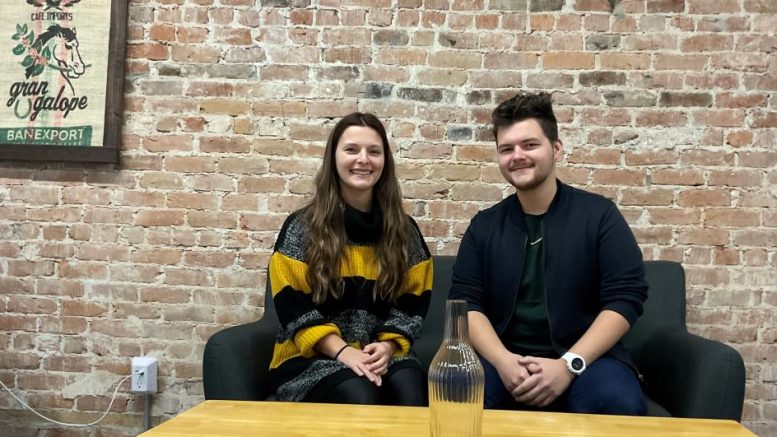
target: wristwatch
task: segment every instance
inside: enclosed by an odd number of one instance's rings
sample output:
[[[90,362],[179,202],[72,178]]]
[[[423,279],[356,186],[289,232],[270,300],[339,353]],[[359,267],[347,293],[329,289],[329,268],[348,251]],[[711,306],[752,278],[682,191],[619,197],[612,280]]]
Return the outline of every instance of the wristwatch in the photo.
[[[586,363],[583,357],[570,351],[565,353],[561,358],[565,361],[568,369],[573,375],[578,376],[582,374],[586,369]]]

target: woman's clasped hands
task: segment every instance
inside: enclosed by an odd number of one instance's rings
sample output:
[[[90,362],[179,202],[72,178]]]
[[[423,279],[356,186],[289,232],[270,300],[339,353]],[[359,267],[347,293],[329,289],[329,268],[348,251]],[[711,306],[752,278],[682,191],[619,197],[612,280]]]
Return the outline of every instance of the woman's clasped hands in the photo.
[[[397,347],[393,341],[381,341],[368,344],[361,350],[351,346],[347,347],[338,355],[337,360],[349,367],[353,372],[360,376],[363,376],[378,386],[381,386],[382,382],[381,376],[386,374],[388,369],[388,364]]]

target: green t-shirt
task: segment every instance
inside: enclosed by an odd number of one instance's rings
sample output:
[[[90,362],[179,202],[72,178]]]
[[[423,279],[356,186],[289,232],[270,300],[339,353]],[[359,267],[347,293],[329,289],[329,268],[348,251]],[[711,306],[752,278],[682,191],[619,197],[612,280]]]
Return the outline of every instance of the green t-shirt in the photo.
[[[530,215],[526,214],[525,219],[528,231],[528,237],[522,277],[514,314],[506,330],[505,337],[507,348],[517,354],[553,358],[559,356],[552,346],[546,304],[543,269],[542,215]]]

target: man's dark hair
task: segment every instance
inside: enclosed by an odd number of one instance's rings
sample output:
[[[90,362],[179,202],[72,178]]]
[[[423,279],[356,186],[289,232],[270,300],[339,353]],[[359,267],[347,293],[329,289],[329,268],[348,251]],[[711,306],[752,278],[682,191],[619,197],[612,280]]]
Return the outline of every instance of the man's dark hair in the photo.
[[[558,139],[558,127],[556,118],[553,112],[551,94],[544,92],[537,93],[520,93],[509,99],[504,101],[497,106],[492,113],[492,132],[496,141],[499,129],[527,119],[533,118],[537,120],[541,127],[545,135],[552,143]]]

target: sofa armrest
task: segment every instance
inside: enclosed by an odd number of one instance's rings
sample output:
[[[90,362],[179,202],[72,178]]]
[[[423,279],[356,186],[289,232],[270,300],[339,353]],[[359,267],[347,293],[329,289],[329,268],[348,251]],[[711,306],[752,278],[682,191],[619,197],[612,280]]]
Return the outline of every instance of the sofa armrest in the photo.
[[[204,394],[206,399],[241,400],[265,400],[269,394],[268,369],[271,360],[277,327],[271,323],[267,323],[263,319],[257,322],[230,327],[216,333],[206,343],[203,359],[203,376]]]
[[[745,384],[745,373],[743,359],[734,349],[722,343],[703,338],[675,328],[657,331],[646,340],[636,355],[639,359],[638,364],[645,380],[647,394],[670,412],[673,416],[682,417],[728,419],[740,421],[742,413]]]

